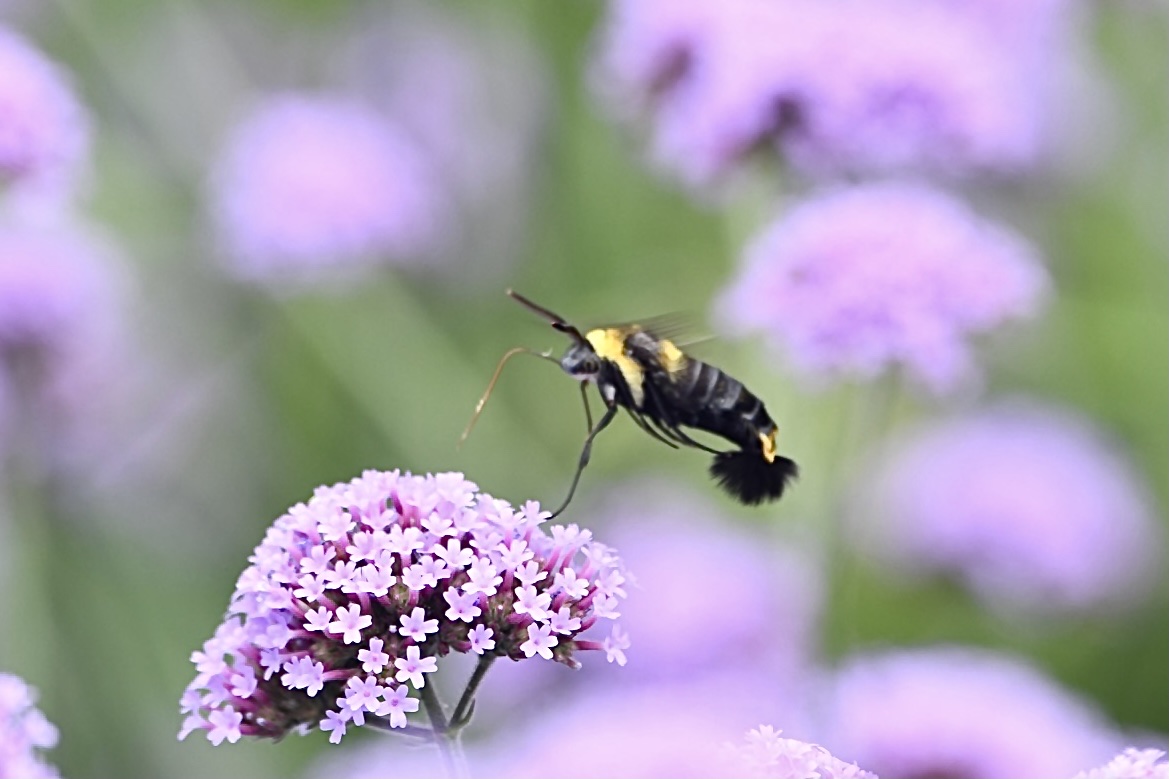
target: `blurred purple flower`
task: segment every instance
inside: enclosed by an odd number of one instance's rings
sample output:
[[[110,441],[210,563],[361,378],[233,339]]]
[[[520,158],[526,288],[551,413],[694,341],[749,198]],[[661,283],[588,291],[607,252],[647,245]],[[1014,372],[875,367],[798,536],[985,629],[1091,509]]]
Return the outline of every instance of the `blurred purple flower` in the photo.
[[[1164,761],[1165,751],[1153,749],[1141,750],[1129,747],[1103,766],[1076,774],[1075,779],[1169,779],[1169,762]]]
[[[439,248],[448,215],[440,193],[435,187],[429,163],[413,142],[372,109],[342,96],[284,94],[268,98],[233,132],[211,183],[211,208],[232,272],[245,279],[273,283],[322,279],[352,273],[378,263],[410,264],[421,261]]]
[[[622,606],[622,624],[638,637],[638,645],[616,682],[626,685],[632,680],[657,680],[695,676],[730,663],[769,674],[773,678],[793,679],[805,668],[820,604],[819,581],[809,562],[792,549],[770,543],[758,534],[738,527],[707,501],[674,484],[626,487],[593,513],[608,517],[613,539],[630,569],[637,573],[626,586],[630,597]],[[588,676],[610,675],[607,667],[588,670]],[[694,625],[695,615],[707,615],[704,627]]]
[[[92,343],[95,332],[105,329],[116,315],[116,299],[119,283],[113,248],[97,235],[76,225],[62,224],[43,225],[9,221],[0,223],[0,352],[6,357],[35,352],[38,360],[51,362],[72,356]]]
[[[435,4],[397,3],[388,14],[382,7],[362,19],[362,29],[355,41],[350,81],[356,84],[363,96],[397,122],[432,160],[435,179],[458,212],[457,231],[452,229],[439,262],[460,272],[460,281],[490,276],[514,263],[522,239],[541,160],[540,148],[549,113],[548,65],[522,30],[502,24],[497,16],[444,12]]]
[[[718,777],[745,775],[737,764],[740,756],[727,754],[726,743],[741,740],[744,732],[762,718],[791,718],[791,700],[761,676],[733,668],[722,674],[627,688],[617,685],[588,685],[544,699],[529,698],[521,725],[513,716],[502,720],[476,716],[494,729],[468,742],[467,753],[472,777],[567,779],[571,777],[639,779]],[[388,779],[440,775],[437,757],[388,739],[332,755],[320,762],[310,775],[335,779]]]
[[[728,753],[736,770],[736,775],[777,779],[876,779],[876,775],[833,757],[827,750],[820,746],[780,736],[780,732],[770,726],[764,725],[747,733],[745,745],[728,745]]]
[[[1086,420],[1052,409],[1015,402],[942,424],[911,439],[880,473],[883,510],[858,516],[854,536],[860,549],[876,555],[898,570],[918,568],[955,574],[991,604],[1034,611],[1068,609],[1114,604],[1133,594],[1152,569],[1153,559],[1163,540],[1152,517],[1146,493],[1129,465]]]
[[[79,102],[65,73],[41,52],[15,32],[0,25],[0,185],[11,182],[23,186],[54,188],[69,184],[88,151],[89,123],[87,114]]]
[[[34,705],[36,696],[32,688],[17,676],[0,672],[0,779],[53,779],[58,776],[56,769],[44,761],[37,750],[53,748],[59,739],[57,730]]]
[[[829,700],[826,743],[831,743],[835,754],[851,759],[880,775],[908,779],[959,775],[965,779],[1003,779],[1069,776],[1083,766],[1100,762],[1115,751],[1115,738],[1090,707],[1022,661],[983,650],[952,646],[899,651],[854,658],[839,671]]]
[[[737,0],[704,8],[689,1],[667,11],[659,0],[614,0],[601,47],[600,89],[623,115],[631,105],[652,105],[655,158],[692,185],[706,185],[760,144],[772,142],[791,163],[809,174],[927,168],[953,174],[984,170],[1012,170],[1032,164],[1039,150],[1040,107],[1030,84],[978,23],[920,0],[876,0],[864,3],[826,3],[813,0]]]
[[[936,392],[948,391],[976,372],[967,339],[1011,319],[1036,314],[1048,285],[1046,274],[1030,247],[1015,235],[974,214],[962,204],[937,190],[909,183],[885,183],[840,190],[801,204],[780,218],[748,247],[739,276],[716,304],[723,324],[738,335],[761,329],[775,346],[783,344],[798,370],[813,374],[842,373],[870,379],[893,364],[903,365],[911,375]]]
[[[551,537],[539,527],[549,516],[532,501],[517,509],[482,492],[458,473],[421,476],[369,470],[353,481],[317,489],[308,504],[298,504],[273,524],[238,581],[227,618],[192,659],[198,672],[180,702],[186,717],[179,738],[201,728],[215,744],[247,735],[276,738],[317,723],[338,743],[349,725],[386,717],[390,728],[406,725],[405,683],[422,688],[441,655],[473,651],[470,622],[446,617],[448,591],[475,595],[482,614],[472,622],[489,630],[495,646],[487,650],[480,631],[478,651],[518,661],[536,654],[576,668],[575,650],[602,648],[602,643],[579,635],[610,614],[619,599],[622,565],[615,553],[575,525],[551,527]],[[581,621],[575,629],[551,633],[551,613],[520,613],[516,606],[520,588],[532,587],[557,611],[565,607]],[[556,576],[570,567],[589,583],[583,592],[567,593]]]

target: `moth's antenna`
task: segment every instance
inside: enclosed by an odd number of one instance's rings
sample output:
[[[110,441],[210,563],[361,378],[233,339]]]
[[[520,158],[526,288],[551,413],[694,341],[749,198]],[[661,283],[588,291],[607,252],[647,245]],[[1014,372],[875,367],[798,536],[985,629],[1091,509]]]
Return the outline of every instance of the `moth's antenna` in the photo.
[[[571,337],[578,343],[584,343],[585,339],[578,329],[567,322],[564,318],[545,308],[533,302],[510,288],[505,292],[522,305],[548,321],[557,330],[565,333]]]
[[[477,403],[473,414],[468,424],[460,437],[456,448],[460,449],[470,434],[494,389],[504,367],[508,360],[517,355],[526,353],[559,364],[557,360],[551,355],[551,351],[538,352],[525,347],[514,347],[506,352],[500,360],[484,393]]]

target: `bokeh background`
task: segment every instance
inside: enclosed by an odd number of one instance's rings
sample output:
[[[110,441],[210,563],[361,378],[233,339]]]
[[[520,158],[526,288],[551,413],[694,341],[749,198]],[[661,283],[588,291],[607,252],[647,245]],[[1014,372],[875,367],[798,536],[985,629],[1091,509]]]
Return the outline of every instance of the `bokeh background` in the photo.
[[[568,518],[622,550],[637,581],[628,604],[629,665],[577,672],[532,661],[493,671],[471,739],[472,757],[504,774],[561,759],[610,752],[616,775],[672,775],[698,765],[678,748],[688,733],[731,733],[766,722],[874,770],[906,776],[995,776],[1092,767],[1124,744],[1164,745],[1169,726],[1169,599],[1164,575],[1169,425],[1167,8],[1163,3],[1123,1],[1019,3],[1043,31],[1010,28],[1013,3],[936,3],[986,14],[987,33],[1015,55],[1036,135],[1019,148],[976,147],[983,120],[979,78],[953,79],[961,114],[937,131],[930,92],[898,132],[924,138],[873,163],[862,117],[848,117],[846,138],[775,149],[769,138],[811,119],[778,105],[757,136],[719,136],[718,101],[701,89],[703,42],[697,2],[354,3],[101,0],[0,0],[0,314],[3,483],[0,505],[0,668],[31,683],[61,739],[47,757],[65,777],[420,775],[416,753],[381,752],[393,737],[363,732],[334,748],[323,735],[212,747],[198,736],[177,743],[178,697],[194,673],[188,657],[214,630],[248,555],[272,519],[313,490],[373,468],[462,472],[500,498],[560,502],[585,432],[575,386],[552,366],[524,358],[511,363],[467,445],[454,446],[499,356],[512,345],[562,349],[557,335],[502,294],[510,285],[583,326],[682,312],[710,339],[693,348],[763,397],[803,475],[783,502],[749,510],[731,503],[705,476],[705,456],[666,449],[622,418],[601,436]],[[909,351],[840,371],[801,363],[790,325],[835,294],[833,286],[734,325],[723,306],[760,234],[821,194],[901,176],[908,174],[1023,241],[1044,291],[1014,313],[957,330],[973,359],[953,380],[921,375]],[[824,73],[871,72],[864,61],[820,54]],[[969,742],[985,763],[956,751],[924,756],[927,744]],[[763,28],[734,51],[791,44]],[[912,247],[931,227],[891,231]],[[976,298],[986,278],[945,294]],[[609,731],[589,736],[586,724],[614,720]],[[1032,763],[1028,750],[1073,762]],[[978,255],[982,232],[956,253]]]

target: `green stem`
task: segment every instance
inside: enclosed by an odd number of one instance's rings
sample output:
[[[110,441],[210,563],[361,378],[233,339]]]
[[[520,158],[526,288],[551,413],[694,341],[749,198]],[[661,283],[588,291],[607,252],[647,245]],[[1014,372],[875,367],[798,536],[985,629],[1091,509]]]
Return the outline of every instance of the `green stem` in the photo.
[[[487,672],[495,660],[497,655],[485,654],[480,657],[474,670],[457,704],[451,719],[451,727],[458,731],[469,723],[474,706],[476,692]]]
[[[427,684],[419,690],[420,698],[431,724],[435,742],[448,777],[452,779],[466,779],[469,775],[458,731],[451,729],[444,710],[433,684]]]

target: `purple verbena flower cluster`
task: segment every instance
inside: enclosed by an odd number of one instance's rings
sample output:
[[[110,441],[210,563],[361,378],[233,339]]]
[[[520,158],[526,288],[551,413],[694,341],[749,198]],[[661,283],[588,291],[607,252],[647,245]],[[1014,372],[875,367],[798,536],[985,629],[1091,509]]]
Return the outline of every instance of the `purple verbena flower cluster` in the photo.
[[[1034,315],[1044,297],[1048,278],[1030,247],[1019,237],[978,217],[957,200],[924,185],[897,182],[859,186],[824,195],[795,207],[759,236],[747,250],[743,270],[718,303],[722,320],[729,329],[742,333],[762,330],[776,347],[783,346],[797,368],[812,374],[842,374],[870,378],[897,363],[935,392],[948,390],[975,371],[967,339],[1010,319]]]
[[[1033,163],[1040,145],[1041,101],[995,35],[969,17],[921,0],[872,0],[860,4],[816,0],[732,0],[722,3],[613,0],[602,40],[598,82],[604,99],[622,116],[649,112],[653,125],[653,153],[657,161],[691,185],[706,186],[757,147],[768,143],[778,149],[789,163],[809,174],[925,169],[951,173],[986,170],[1013,170]]]
[[[45,762],[36,750],[55,747],[58,737],[57,730],[35,706],[35,694],[32,688],[17,676],[0,672],[0,779],[53,779],[59,775],[54,767]]]
[[[517,509],[484,493],[458,473],[415,476],[408,473],[369,471],[351,482],[318,488],[309,502],[295,506],[273,524],[238,581],[225,622],[192,658],[198,672],[180,702],[186,717],[179,738],[201,728],[215,745],[247,735],[276,738],[318,722],[336,744],[351,723],[359,726],[374,717],[381,726],[402,727],[419,704],[406,685],[423,688],[441,657],[452,651],[520,660],[537,656],[576,667],[576,649],[604,650],[610,661],[622,662],[628,641],[618,627],[604,642],[579,637],[600,619],[617,619],[625,576],[617,554],[575,525],[540,528],[550,515],[532,501]]]
[[[954,575],[992,606],[1031,613],[1116,605],[1137,594],[1153,569],[1163,540],[1150,509],[1151,501],[1129,464],[1087,420],[1061,410],[1015,401],[935,425],[908,440],[878,474],[881,511],[858,514],[853,538],[859,552],[878,558],[895,570],[920,570]]]
[[[88,116],[78,100],[66,75],[41,52],[16,33],[0,25],[0,186],[6,182],[56,182],[71,175],[87,154],[89,136]]]
[[[244,280],[272,282],[306,281],[343,271],[353,272],[378,263],[413,263],[436,249],[442,238],[446,209],[428,161],[408,136],[371,107],[351,98],[326,95],[286,94],[266,98],[232,133],[211,183],[211,209],[230,270]]]
[[[1164,760],[1166,753],[1161,750],[1128,748],[1103,766],[1078,773],[1073,779],[1169,779],[1169,763]]]
[[[743,745],[727,745],[727,751],[731,759],[736,763],[737,775],[778,779],[876,779],[876,775],[832,756],[827,750],[818,745],[781,737],[780,732],[767,724],[749,731]]]
[[[95,233],[72,224],[34,225],[0,220],[0,356],[10,357],[19,352],[36,351],[41,361],[59,359],[94,342],[95,336],[115,319],[119,301],[120,283],[115,249]]]
[[[880,775],[895,777],[957,776],[972,777],[1070,776],[1084,766],[1097,764],[1117,749],[1115,735],[1094,708],[1022,659],[981,649],[943,646],[890,651],[851,658],[839,670],[825,714],[829,726],[823,740],[841,753]]]

